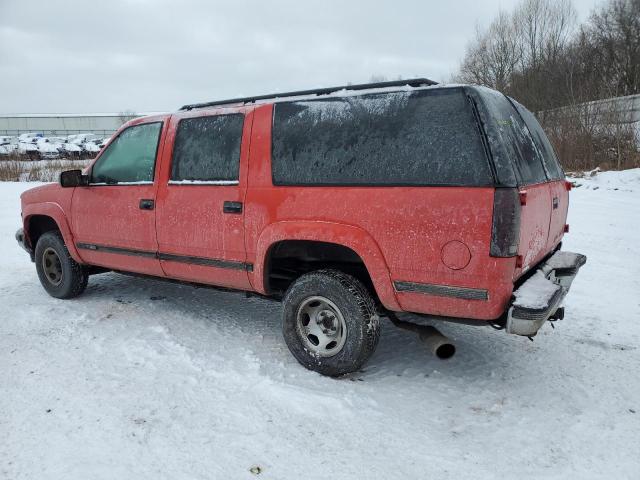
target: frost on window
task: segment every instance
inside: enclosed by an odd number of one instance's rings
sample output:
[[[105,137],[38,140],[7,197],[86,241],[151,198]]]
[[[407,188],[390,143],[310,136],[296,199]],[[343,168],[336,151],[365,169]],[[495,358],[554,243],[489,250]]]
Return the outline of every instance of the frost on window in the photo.
[[[556,180],[564,178],[564,173],[551,144],[540,124],[532,113],[525,108],[520,103],[513,101],[518,111],[527,125],[532,137],[533,141],[536,145],[542,157],[545,168],[550,179]]]
[[[114,140],[108,146],[92,169],[92,183],[103,183],[112,184],[132,182],[152,182],[154,177],[154,171],[159,135],[163,123],[156,122],[129,127],[125,130]]]
[[[174,145],[172,165],[171,180],[178,181],[231,181],[238,180],[241,142],[244,117],[242,114],[232,114],[182,119],[179,124]]]
[[[529,130],[520,115],[508,99],[501,93],[487,89],[482,89],[483,97],[493,121],[491,128],[498,132],[501,147],[505,149],[509,158],[514,162],[520,185],[525,185],[545,182],[547,179],[543,165],[542,155],[534,141]]]
[[[274,117],[272,163],[274,184],[282,185],[492,185],[492,177],[477,125],[467,98],[461,89],[435,89],[429,90],[370,94],[359,96],[279,103],[274,105]]]

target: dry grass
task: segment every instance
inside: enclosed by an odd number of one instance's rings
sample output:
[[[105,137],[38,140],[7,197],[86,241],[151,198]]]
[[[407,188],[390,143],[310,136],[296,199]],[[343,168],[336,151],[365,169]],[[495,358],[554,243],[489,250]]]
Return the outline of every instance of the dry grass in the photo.
[[[2,161],[0,164],[0,181],[18,181],[23,170],[20,162],[12,161]]]
[[[61,172],[67,170],[84,168],[89,164],[90,160],[58,160],[26,161],[12,159],[0,161],[0,181],[12,181],[57,182]]]

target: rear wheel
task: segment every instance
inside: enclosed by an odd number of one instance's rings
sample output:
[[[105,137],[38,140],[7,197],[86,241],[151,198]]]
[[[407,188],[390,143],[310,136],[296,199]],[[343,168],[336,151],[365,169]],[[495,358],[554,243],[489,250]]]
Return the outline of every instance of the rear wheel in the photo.
[[[88,275],[86,269],[75,261],[70,255],[60,232],[56,231],[51,231],[43,234],[38,240],[35,251],[35,260],[37,272],[41,283],[45,290],[53,297],[63,299],[73,298],[81,294],[86,288],[88,281]]]
[[[284,338],[292,354],[305,367],[325,375],[338,376],[357,371],[369,359],[376,347],[379,339],[380,326],[373,299],[362,283],[350,275],[334,270],[321,270],[303,275],[291,285],[284,298],[283,327]]]

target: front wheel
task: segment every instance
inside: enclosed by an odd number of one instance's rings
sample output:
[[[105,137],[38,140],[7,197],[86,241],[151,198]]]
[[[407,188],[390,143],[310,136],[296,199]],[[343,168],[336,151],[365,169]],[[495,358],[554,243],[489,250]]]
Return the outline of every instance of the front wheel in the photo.
[[[380,324],[373,299],[362,283],[352,276],[339,271],[326,269],[313,272],[303,275],[290,286],[284,298],[283,327],[283,334],[288,347],[296,359],[307,368],[329,376],[339,376],[359,370],[373,353],[379,340]]]
[[[86,269],[75,261],[70,255],[60,232],[56,231],[51,231],[43,234],[38,240],[35,251],[35,260],[37,272],[41,283],[45,290],[53,297],[63,299],[73,298],[81,294],[86,288],[88,281],[88,275]]]

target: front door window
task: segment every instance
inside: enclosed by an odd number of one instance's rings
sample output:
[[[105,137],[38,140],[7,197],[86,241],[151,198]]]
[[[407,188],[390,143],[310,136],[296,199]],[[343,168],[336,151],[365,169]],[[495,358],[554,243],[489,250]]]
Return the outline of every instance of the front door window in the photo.
[[[133,126],[126,129],[108,146],[106,151],[102,154],[92,169],[91,178],[91,184],[105,184],[112,185],[124,183],[153,183],[155,162],[162,122],[157,122]]]

